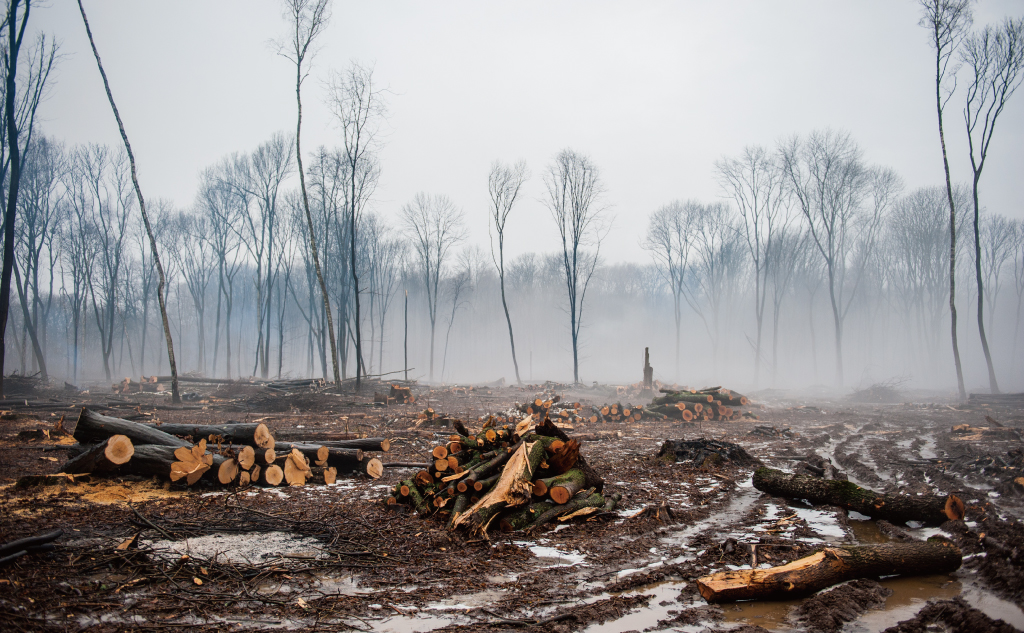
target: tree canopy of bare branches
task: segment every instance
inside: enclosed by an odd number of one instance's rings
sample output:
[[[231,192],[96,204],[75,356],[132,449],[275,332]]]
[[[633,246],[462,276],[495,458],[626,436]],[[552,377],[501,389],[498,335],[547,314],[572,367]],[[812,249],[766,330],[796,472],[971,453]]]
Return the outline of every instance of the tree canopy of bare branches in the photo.
[[[565,149],[558,154],[545,173],[544,179],[547,195],[545,200],[557,228],[560,240],[562,266],[566,285],[573,354],[573,370],[574,382],[579,383],[579,338],[587,289],[594,271],[598,265],[603,226],[600,200],[604,190],[598,168],[589,157],[570,149]]]

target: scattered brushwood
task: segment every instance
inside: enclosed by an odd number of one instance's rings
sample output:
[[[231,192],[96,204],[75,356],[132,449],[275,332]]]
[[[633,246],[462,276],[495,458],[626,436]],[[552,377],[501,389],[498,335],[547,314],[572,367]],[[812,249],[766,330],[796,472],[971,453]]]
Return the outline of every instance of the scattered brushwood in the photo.
[[[477,432],[471,433],[462,421],[452,424],[457,432],[430,452],[434,462],[394,487],[386,501],[387,505],[406,504],[424,517],[436,517],[446,521],[450,530],[463,529],[474,534],[485,535],[496,527],[504,531],[534,530],[554,520],[564,521],[598,512],[613,510],[620,497],[602,495],[603,481],[580,454],[578,441],[569,437],[548,418],[538,424],[532,415],[515,425],[497,423],[494,416],[488,418]]]
[[[893,378],[886,381],[873,384],[867,388],[854,391],[848,398],[851,402],[866,403],[898,403],[903,402],[904,393],[901,387],[907,382],[907,378]]]
[[[836,505],[878,519],[882,519],[899,524],[912,520],[938,526],[948,520],[954,521],[963,519],[965,512],[964,503],[955,495],[924,494],[915,496],[899,494],[881,494],[841,479],[829,480],[812,476],[788,474],[778,470],[763,467],[754,471],[753,482],[756,489],[771,495],[799,499],[805,499],[814,504]]]
[[[642,405],[637,405],[617,403],[603,405],[599,407],[595,406],[589,419],[590,422],[614,423],[623,423],[638,422],[645,418],[650,419],[666,419],[665,415],[660,413],[651,411]]]
[[[362,473],[378,479],[384,471],[381,461],[364,453],[370,451],[387,451],[391,446],[386,438],[370,438],[333,442],[329,445],[298,442],[277,442],[269,429],[262,423],[235,423],[211,425],[170,424],[152,425],[101,415],[83,408],[74,431],[80,450],[63,468],[68,473],[101,473],[161,476],[190,486],[201,480],[223,485],[300,485],[310,482],[333,483],[339,473]]]
[[[717,466],[724,462],[731,462],[741,466],[761,464],[760,460],[752,456],[737,444],[705,438],[694,440],[666,440],[659,451],[658,458],[669,462],[688,462],[700,467],[712,467]]]
[[[962,554],[956,546],[944,538],[922,542],[890,543],[875,545],[831,547],[783,566],[766,569],[745,569],[719,572],[697,579],[697,586],[703,598],[709,602],[728,602],[753,599],[762,600],[786,599],[800,597],[848,580],[893,575],[915,575],[948,574],[957,570],[962,562]]]
[[[746,435],[774,439],[794,439],[798,434],[793,432],[789,427],[781,428],[765,425],[757,425]]]
[[[740,418],[742,413],[735,408],[750,405],[749,401],[745,396],[720,387],[713,387],[700,390],[676,390],[662,387],[659,391],[662,395],[654,399],[648,409],[653,412],[661,414],[669,418],[687,421],[727,421]]]

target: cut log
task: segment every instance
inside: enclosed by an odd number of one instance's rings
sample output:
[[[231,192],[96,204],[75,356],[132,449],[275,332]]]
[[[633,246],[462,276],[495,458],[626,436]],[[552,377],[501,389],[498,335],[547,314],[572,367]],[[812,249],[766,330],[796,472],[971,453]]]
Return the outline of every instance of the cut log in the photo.
[[[349,472],[359,469],[359,464],[364,457],[363,450],[352,448],[336,448],[313,444],[306,444],[282,442],[277,442],[275,450],[279,452],[292,452],[297,450],[312,462],[324,462],[319,464],[336,468],[338,472]]]
[[[340,448],[357,449],[365,451],[382,452],[389,452],[391,443],[388,438],[377,438],[365,438],[345,440],[334,440],[321,442],[323,445],[334,448]]]
[[[353,472],[361,472],[374,479],[379,479],[383,474],[383,466],[381,461],[376,458],[368,458],[364,457],[359,463],[358,468]]]
[[[270,465],[265,469],[263,481],[269,485],[274,486],[279,486],[284,479],[284,471],[279,465]]]
[[[549,489],[548,492],[551,498],[555,503],[560,505],[568,502],[574,497],[577,492],[584,489],[585,479],[583,472],[578,469],[573,469],[555,478],[555,480],[548,484]]]
[[[101,472],[110,472],[115,470],[120,466],[128,462],[134,454],[135,449],[130,439],[123,435],[113,435],[65,463],[63,470],[71,474]]]
[[[600,493],[592,493],[588,495],[581,495],[577,498],[565,504],[556,505],[539,516],[529,525],[528,530],[533,531],[560,516],[571,514],[584,508],[592,508],[599,509],[605,507],[606,501]]]
[[[232,459],[225,459],[220,465],[218,469],[218,481],[222,484],[230,484],[238,477],[240,472],[239,463],[236,459],[230,458]]]
[[[239,476],[239,486],[244,487],[249,485],[251,481],[251,477],[249,471],[242,471]]]
[[[260,448],[273,448],[273,438],[265,424],[261,423],[253,423],[234,422],[223,424],[167,424],[145,423],[144,426],[180,437],[191,437],[195,440],[205,439],[214,444],[216,440],[210,438],[219,436],[224,443],[249,445]]]
[[[938,525],[948,520],[962,520],[965,510],[963,502],[955,495],[937,495],[929,494],[918,496],[878,493],[844,480],[826,480],[804,475],[789,475],[780,471],[762,467],[755,471],[753,482],[756,488],[771,495],[808,500],[812,503],[835,505],[878,519],[882,519],[899,524],[912,520],[919,521],[932,525]]]
[[[255,464],[255,450],[250,446],[244,446],[239,452],[237,458],[238,462],[242,469],[248,470]]]
[[[783,566],[766,569],[751,569],[719,572],[697,579],[697,587],[707,602],[728,602],[740,600],[767,600],[796,598],[851,579],[892,575],[924,575],[952,573],[960,567],[962,560],[961,552],[956,546],[946,540],[933,540],[928,542],[890,543],[876,545],[832,547]]]
[[[163,478],[170,476],[175,463],[180,461],[176,452],[189,453],[189,461],[193,461],[191,450],[157,445],[136,445],[131,459],[117,469],[117,473],[146,476],[157,476]],[[215,481],[221,465],[225,460],[224,456],[212,454],[205,454],[202,461],[206,467],[199,476],[211,481]],[[207,458],[210,463],[206,465]]]
[[[112,435],[124,435],[135,445],[163,445],[177,447],[189,447],[193,445],[176,436],[140,423],[102,415],[83,407],[79,416],[73,436],[78,441],[83,444],[92,444],[105,441]]]
[[[185,478],[187,485],[194,485],[213,465],[213,455],[206,453],[206,441],[200,439],[199,443],[190,448],[181,447],[174,450],[174,456],[178,460],[171,464],[170,475],[171,481],[178,481]]]
[[[254,483],[258,482],[261,470],[261,465],[255,465],[250,472],[250,482]]]

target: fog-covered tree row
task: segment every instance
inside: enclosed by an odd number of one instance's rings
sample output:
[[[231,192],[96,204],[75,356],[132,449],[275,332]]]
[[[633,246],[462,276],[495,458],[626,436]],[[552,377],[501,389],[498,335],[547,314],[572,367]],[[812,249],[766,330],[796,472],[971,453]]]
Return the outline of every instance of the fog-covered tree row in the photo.
[[[444,195],[422,193],[397,210],[361,209],[354,248],[363,309],[360,320],[365,375],[404,369],[406,292],[408,296],[409,361],[413,377],[430,378],[446,381],[514,379],[508,323],[512,323],[522,380],[573,379],[573,334],[579,342],[579,380],[633,380],[645,345],[650,347],[664,381],[737,380],[766,387],[806,381],[855,383],[898,376],[948,385],[951,376],[945,328],[948,317],[946,196],[939,186],[904,192],[897,174],[869,163],[856,143],[843,133],[827,130],[789,139],[776,148],[753,147],[716,163],[723,199],[702,201],[683,197],[649,213],[645,246],[651,259],[628,264],[601,264],[601,250],[615,247],[611,213],[601,207],[601,168],[579,153],[567,149],[544,168],[553,229],[566,222],[566,251],[530,253],[499,261],[500,248],[465,241],[464,209]],[[154,227],[168,274],[167,298],[180,369],[212,376],[331,376],[326,326],[295,183],[294,145],[287,134],[277,134],[251,150],[236,152],[202,171],[193,205],[179,209],[164,201],[151,202]],[[166,373],[156,306],[156,283],[122,151],[99,145],[69,146],[41,135],[25,161],[16,248],[17,311],[12,315],[14,355],[22,372],[44,371],[71,381]],[[345,377],[354,375],[356,343],[350,229],[351,181],[343,149],[319,147],[304,160],[311,212],[335,320],[340,366]],[[989,336],[1001,343],[995,349],[996,370],[1011,384],[1020,382],[1020,312],[1024,295],[1024,229],[1021,222],[984,211],[981,244]],[[966,308],[976,300],[971,266],[962,266],[958,301]],[[969,223],[969,188],[955,188],[964,227]],[[374,163],[359,175],[364,192],[380,166]],[[963,257],[973,262],[968,230],[958,244]],[[593,191],[573,191],[574,168]],[[981,359],[973,358],[968,375],[980,383]],[[981,354],[964,331],[966,356]],[[575,274],[575,314],[566,282]],[[509,317],[503,310],[501,263]],[[506,219],[516,222],[514,199]],[[589,205],[587,218],[574,206]]]
[[[690,384],[725,381],[755,388],[812,383],[843,387],[891,378],[935,385],[1018,387],[1024,384],[1021,324],[1024,304],[1024,222],[985,207],[982,174],[1004,105],[1024,79],[1024,20],[972,28],[969,0],[921,0],[923,21],[934,48],[938,136],[945,167],[932,186],[908,190],[898,172],[870,160],[871,151],[839,129],[800,130],[770,146],[753,145],[714,162],[719,197],[698,200],[683,191],[657,209],[611,209],[601,165],[579,148],[565,148],[541,165],[495,161],[479,190],[489,193],[490,208],[468,208],[442,191],[426,191],[393,205],[373,197],[383,172],[377,131],[387,118],[388,94],[375,84],[372,68],[354,64],[324,77],[336,135],[311,149],[302,145],[302,85],[310,74],[310,56],[329,16],[327,0],[287,0],[289,34],[278,51],[295,65],[296,125],[202,167],[191,203],[143,199],[130,146],[81,5],[82,16],[124,145],[70,145],[42,133],[34,118],[58,50],[44,36],[27,48],[21,71],[16,64],[21,41],[13,25],[27,22],[30,3],[10,2],[4,35],[6,125],[2,126],[5,252],[0,298],[4,356],[0,368],[78,382],[167,373],[176,353],[178,371],[221,377],[405,377],[437,381],[636,381],[644,348],[650,346],[659,379]],[[522,188],[533,180],[551,219],[532,233],[553,237],[554,251],[515,243],[508,228],[521,221]],[[970,154],[971,176],[960,184],[947,167],[944,113],[956,103]],[[646,225],[643,261],[611,263],[622,222]],[[468,214],[488,220],[490,243],[469,240]],[[957,308],[978,321],[956,321]]]

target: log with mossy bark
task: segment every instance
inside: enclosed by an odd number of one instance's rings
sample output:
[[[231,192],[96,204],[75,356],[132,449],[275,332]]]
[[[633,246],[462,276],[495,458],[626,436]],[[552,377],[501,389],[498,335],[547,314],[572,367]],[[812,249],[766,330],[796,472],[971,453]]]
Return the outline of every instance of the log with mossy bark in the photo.
[[[829,547],[812,555],[782,566],[765,569],[748,569],[718,572],[698,579],[697,585],[702,597],[709,602],[729,602],[743,600],[775,600],[801,597],[842,582],[858,578],[875,578],[892,575],[919,575],[948,574],[958,570],[962,561],[961,551],[954,545],[943,539],[935,539],[925,542],[889,543],[874,545]]]
[[[938,525],[948,520],[961,520],[965,511],[964,503],[955,495],[941,495],[927,494],[918,496],[878,493],[844,480],[827,480],[805,475],[790,475],[778,470],[763,467],[756,470],[753,477],[753,484],[759,490],[772,495],[807,500],[815,504],[836,505],[878,519],[884,519],[898,524],[913,520],[932,525]]]

